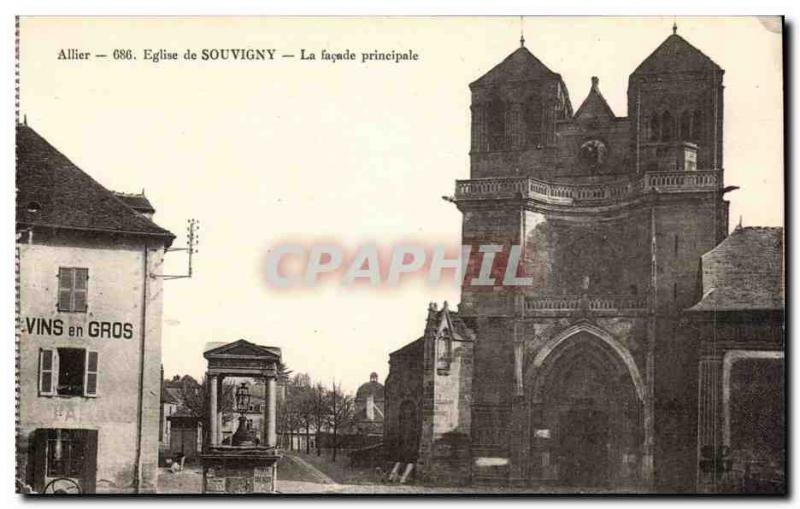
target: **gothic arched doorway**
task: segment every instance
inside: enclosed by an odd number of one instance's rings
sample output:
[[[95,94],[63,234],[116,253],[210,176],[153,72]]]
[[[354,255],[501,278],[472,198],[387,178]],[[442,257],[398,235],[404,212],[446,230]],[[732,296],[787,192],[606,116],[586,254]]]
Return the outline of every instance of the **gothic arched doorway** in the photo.
[[[552,481],[558,484],[587,488],[615,485],[637,481],[639,477],[643,438],[643,413],[641,381],[629,353],[625,359],[620,353],[619,347],[585,330],[579,330],[539,353],[535,362],[531,407],[531,474],[534,479]]]

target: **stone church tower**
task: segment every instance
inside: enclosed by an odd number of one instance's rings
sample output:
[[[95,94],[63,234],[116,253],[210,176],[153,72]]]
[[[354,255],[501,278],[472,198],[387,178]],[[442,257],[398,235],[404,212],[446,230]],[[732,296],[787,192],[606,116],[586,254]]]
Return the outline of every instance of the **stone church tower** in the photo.
[[[474,284],[480,260],[473,257],[464,283],[458,315],[475,332],[471,425],[472,483],[649,486],[670,490],[688,489],[694,485],[697,399],[695,349],[679,335],[681,312],[699,300],[698,263],[701,255],[716,246],[727,234],[728,215],[722,172],[722,69],[674,32],[629,76],[629,117],[618,117],[604,100],[597,78],[592,78],[585,100],[574,113],[564,81],[523,46],[472,84],[472,131],[470,180],[457,181],[454,201],[463,215],[463,243],[473,245],[473,254],[485,243],[503,246],[495,260],[502,260],[512,245],[521,245],[523,273],[531,283],[517,287],[501,285],[505,264],[495,261],[495,285]]]
[[[728,203],[724,198],[722,155],[722,68],[674,32],[629,76],[628,117],[617,116],[603,97],[598,78],[592,78],[584,100],[575,111],[563,79],[523,45],[472,84],[470,179],[457,181],[453,201],[462,213],[462,244],[473,246],[458,310],[432,311],[423,337],[390,355],[385,440],[392,456],[416,463],[423,480],[519,486],[631,487],[677,492],[694,490],[697,475],[698,341],[684,333],[685,311],[701,299],[700,259],[727,235]],[[512,246],[519,246],[521,285],[504,284],[506,261],[515,256]],[[443,352],[452,351],[458,370],[434,369]],[[495,258],[490,271],[485,269],[486,256]]]

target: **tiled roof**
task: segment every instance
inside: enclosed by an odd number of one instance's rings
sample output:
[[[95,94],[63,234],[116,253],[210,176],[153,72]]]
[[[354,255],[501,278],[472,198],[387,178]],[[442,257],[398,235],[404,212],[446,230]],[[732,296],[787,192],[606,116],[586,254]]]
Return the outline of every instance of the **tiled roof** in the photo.
[[[17,224],[23,226],[40,226],[159,237],[169,246],[174,238],[173,234],[159,226],[130,207],[114,193],[104,187],[77,166],[28,126],[18,125],[16,133],[16,185],[17,189],[16,218]]]
[[[470,86],[477,85],[481,86],[488,85],[498,82],[536,79],[547,78],[556,78],[560,79],[560,76],[549,69],[525,47],[520,47],[512,53],[501,62],[475,81]]]
[[[721,71],[720,67],[701,51],[677,34],[672,34],[647,57],[636,69],[633,74],[651,74],[677,72],[706,71]]]
[[[154,213],[155,209],[143,193],[139,194],[133,194],[117,192],[115,190],[114,194],[129,207],[141,213]]]
[[[736,229],[716,247],[702,256],[702,272],[703,298],[690,311],[778,310],[784,309],[783,228],[775,227],[741,227]]]

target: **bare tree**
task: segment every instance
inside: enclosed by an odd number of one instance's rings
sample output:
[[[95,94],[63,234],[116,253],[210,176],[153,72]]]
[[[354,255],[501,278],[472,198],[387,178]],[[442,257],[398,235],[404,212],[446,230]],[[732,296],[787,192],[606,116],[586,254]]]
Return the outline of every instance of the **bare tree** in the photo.
[[[321,383],[316,383],[311,389],[310,403],[313,421],[316,427],[317,437],[316,446],[317,456],[321,456],[321,435],[328,420],[327,418],[328,414],[327,395],[326,391]]]
[[[329,416],[332,433],[333,450],[332,453],[332,461],[336,463],[337,452],[339,448],[339,431],[349,428],[353,421],[354,409],[354,402],[352,397],[342,392],[341,387],[334,382],[332,385],[332,390],[329,397],[330,405],[330,411]]]
[[[299,438],[301,431],[305,430],[305,452],[310,454],[310,430],[313,425],[314,417],[313,390],[310,377],[305,374],[296,374],[292,379],[289,388],[289,396],[291,400],[291,406],[292,416],[290,420],[291,425],[296,426]]]
[[[310,434],[310,423],[308,417],[308,394],[310,390],[310,378],[307,374],[297,373],[290,377],[287,375],[282,382],[284,389],[284,396],[279,404],[279,421],[283,440],[282,444],[285,449],[294,450],[295,446],[295,437],[300,437],[303,428],[305,428],[307,442]]]

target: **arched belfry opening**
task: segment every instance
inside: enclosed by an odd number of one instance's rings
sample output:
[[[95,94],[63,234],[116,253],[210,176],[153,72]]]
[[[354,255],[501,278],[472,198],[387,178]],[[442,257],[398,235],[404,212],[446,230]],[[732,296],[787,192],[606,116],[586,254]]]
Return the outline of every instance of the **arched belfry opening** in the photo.
[[[578,330],[544,346],[529,368],[530,426],[531,462],[529,470],[532,481],[550,481],[558,485],[592,488],[606,486],[618,486],[639,481],[644,450],[644,388],[635,362],[623,346],[588,330]]]

